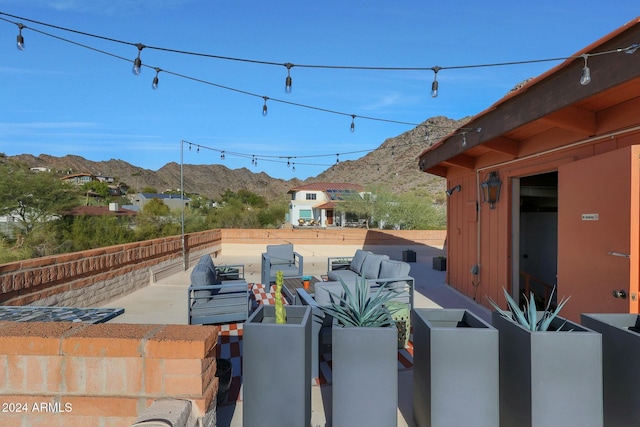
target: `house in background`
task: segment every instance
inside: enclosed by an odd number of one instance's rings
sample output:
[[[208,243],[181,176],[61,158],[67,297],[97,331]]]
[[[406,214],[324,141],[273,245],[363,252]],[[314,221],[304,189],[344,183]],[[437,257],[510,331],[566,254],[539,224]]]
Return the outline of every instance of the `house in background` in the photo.
[[[89,173],[79,173],[77,174],[72,174],[66,175],[60,178],[63,182],[68,182],[80,186],[92,181],[97,181],[97,177]]]
[[[360,185],[347,183],[337,183],[317,182],[293,188],[287,192],[291,195],[291,202],[289,206],[289,217],[291,224],[295,226],[302,225],[317,225],[322,227],[333,226],[343,226],[348,225],[346,217],[344,214],[336,212],[335,208],[337,203],[350,197],[361,197],[364,190]]]
[[[561,313],[575,322],[583,312],[639,312],[640,253],[640,87],[640,21],[639,17],[582,50],[549,71],[529,81],[419,155],[420,170],[446,178],[449,190],[447,221],[447,283],[485,306],[487,296],[504,304],[503,287],[516,298],[531,288],[543,301],[556,284],[558,295],[572,297]]]
[[[153,199],[159,199],[172,210],[180,210],[184,207],[188,207],[191,200],[188,197],[177,194],[144,193],[143,193],[137,193],[132,196],[132,204],[135,210],[142,211],[146,203]]]

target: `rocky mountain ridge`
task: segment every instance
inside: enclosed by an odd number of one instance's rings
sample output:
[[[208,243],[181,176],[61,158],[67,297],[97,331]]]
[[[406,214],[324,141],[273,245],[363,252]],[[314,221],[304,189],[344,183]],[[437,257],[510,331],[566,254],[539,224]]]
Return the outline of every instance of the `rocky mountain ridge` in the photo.
[[[223,165],[216,164],[206,165],[193,165],[185,164],[183,173],[185,192],[196,193],[215,199],[227,189],[234,191],[245,189],[271,198],[284,196],[290,188],[312,182],[349,182],[368,187],[372,185],[382,186],[398,193],[402,193],[422,188],[430,192],[444,191],[444,179],[421,172],[418,168],[417,157],[421,152],[464,123],[465,119],[455,120],[444,117],[432,117],[414,128],[395,137],[387,139],[375,150],[356,160],[342,161],[329,168],[317,176],[303,181],[298,179],[284,180],[271,177],[263,172],[255,173],[246,168],[232,170]],[[33,167],[44,167],[67,173],[87,173],[110,176],[134,188],[154,187],[159,191],[180,188],[180,165],[174,162],[168,163],[156,171],[142,168],[117,159],[96,162],[74,155],[56,157],[44,154],[37,156],[23,154],[7,157]]]

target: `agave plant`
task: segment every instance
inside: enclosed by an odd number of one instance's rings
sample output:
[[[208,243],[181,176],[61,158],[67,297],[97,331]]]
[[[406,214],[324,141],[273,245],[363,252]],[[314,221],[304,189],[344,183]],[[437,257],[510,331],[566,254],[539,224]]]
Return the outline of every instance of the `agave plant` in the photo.
[[[332,316],[345,326],[366,327],[386,327],[395,324],[390,312],[384,305],[399,293],[385,292],[384,287],[380,287],[373,296],[369,296],[369,286],[364,276],[361,280],[357,280],[355,286],[355,292],[352,292],[344,282],[340,280],[344,292],[342,296],[329,291],[333,302],[329,305],[320,307],[324,312]]]
[[[547,331],[551,323],[571,297],[562,298],[554,310],[550,308],[551,300],[556,288],[554,287],[546,307],[539,317],[533,292],[530,293],[529,299],[525,298],[525,305],[524,310],[520,308],[513,298],[509,294],[505,288],[503,288],[504,294],[508,304],[509,310],[504,310],[500,308],[496,302],[489,297],[487,297],[492,306],[505,318],[515,321],[531,331]]]

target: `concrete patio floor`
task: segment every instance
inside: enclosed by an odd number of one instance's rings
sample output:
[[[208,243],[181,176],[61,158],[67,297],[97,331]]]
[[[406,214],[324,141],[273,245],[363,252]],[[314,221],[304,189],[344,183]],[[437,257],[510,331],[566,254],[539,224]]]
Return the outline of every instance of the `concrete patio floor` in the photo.
[[[187,292],[191,268],[161,280],[135,292],[104,305],[103,307],[124,308],[125,313],[113,319],[109,323],[164,324],[187,324]],[[410,249],[416,251],[416,262],[411,264],[411,276],[415,278],[415,308],[466,308],[490,322],[490,311],[484,307],[445,284],[445,272],[434,270],[432,266],[432,257],[442,255],[442,249],[423,245],[404,246],[374,246],[366,249],[375,252],[389,255],[391,259],[401,260],[403,251]],[[248,283],[260,283],[261,253],[265,251],[265,244],[223,244],[221,253],[214,260],[215,265],[245,264],[245,278]],[[361,246],[349,245],[296,245],[295,250],[304,257],[304,274],[319,276],[327,272],[327,257],[342,256],[350,256]],[[413,369],[399,371],[398,380],[398,427],[413,427],[412,382]],[[331,427],[331,385],[312,386],[312,427]],[[242,427],[242,405],[247,403],[241,400],[233,404],[229,404],[219,407],[217,411],[217,427]]]

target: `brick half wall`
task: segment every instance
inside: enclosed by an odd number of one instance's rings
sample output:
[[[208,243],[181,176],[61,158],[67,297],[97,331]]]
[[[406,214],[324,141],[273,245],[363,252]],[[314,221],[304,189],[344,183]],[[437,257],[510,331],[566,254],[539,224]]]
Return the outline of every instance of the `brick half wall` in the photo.
[[[157,399],[179,399],[192,401],[192,415],[196,419],[215,409],[215,398],[218,388],[215,357],[219,329],[214,326],[107,324],[93,325],[70,323],[40,323],[0,322],[0,427],[33,426],[61,427],[88,426],[103,427],[132,425],[141,413]]]
[[[101,305],[115,298],[125,295],[149,284],[151,268],[183,264],[183,248],[181,235],[164,238],[113,246],[86,251],[32,259],[0,265],[0,305],[28,305],[84,307]],[[210,253],[221,246],[221,230],[210,230],[203,232],[185,235],[185,254],[188,262],[204,253]]]

